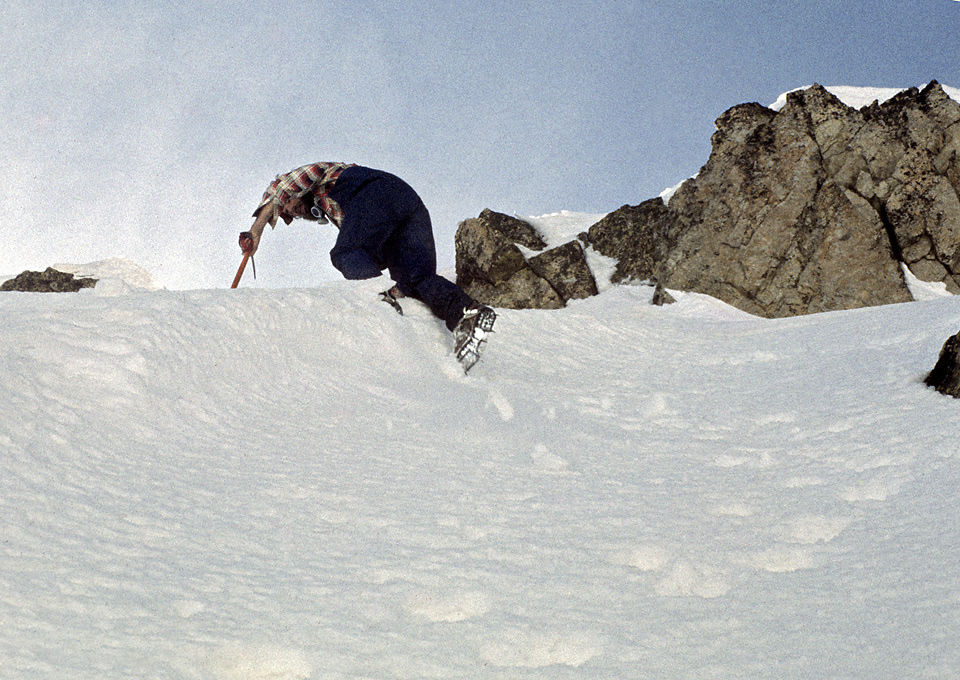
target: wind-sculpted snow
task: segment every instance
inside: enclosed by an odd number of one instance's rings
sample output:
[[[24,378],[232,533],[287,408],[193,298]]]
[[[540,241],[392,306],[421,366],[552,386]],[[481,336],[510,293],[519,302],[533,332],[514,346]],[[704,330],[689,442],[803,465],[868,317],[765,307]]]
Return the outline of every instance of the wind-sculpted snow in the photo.
[[[413,300],[402,318],[376,299],[383,282],[328,284],[314,290],[148,291],[114,296],[13,294],[0,298],[0,510],[0,676],[15,678],[487,678],[770,677],[955,678],[960,670],[960,525],[958,521],[960,405],[921,385],[944,340],[960,328],[960,300],[953,298],[776,321],[756,319],[706,297],[677,294],[677,305],[650,307],[648,287],[619,287],[557,311],[504,311],[483,361],[465,378],[452,355],[449,333]]]

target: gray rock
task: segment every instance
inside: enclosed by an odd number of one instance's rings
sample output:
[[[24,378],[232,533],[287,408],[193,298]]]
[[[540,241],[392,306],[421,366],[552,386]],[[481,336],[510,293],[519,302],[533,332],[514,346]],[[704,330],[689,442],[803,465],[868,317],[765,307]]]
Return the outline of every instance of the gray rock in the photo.
[[[498,285],[475,278],[469,286],[460,285],[472,298],[494,307],[517,309],[558,309],[565,306],[565,302],[547,281],[538,276],[532,269],[526,267],[519,270],[509,279]]]
[[[72,274],[61,272],[52,268],[47,268],[44,272],[26,271],[0,285],[0,291],[39,292],[76,292],[85,288],[93,288],[98,280],[91,278],[77,278]]]
[[[581,299],[596,295],[598,291],[596,283],[585,257],[583,248],[579,242],[575,240],[530,258],[527,263],[538,276],[548,282],[562,300]]]
[[[958,176],[956,138],[960,131],[960,104],[951,101],[934,82],[922,92],[909,91],[884,104],[854,111],[818,85],[789,95],[780,113],[752,103],[734,107],[718,118],[711,156],[696,178],[684,182],[666,207],[655,200],[616,211],[589,230],[588,241],[598,252],[619,259],[615,280],[656,278],[669,288],[706,293],[752,313],[772,318],[912,300],[900,267],[901,258],[921,280],[944,281],[951,290],[960,290],[953,278],[960,268],[960,200],[950,176]]]
[[[675,298],[664,288],[661,282],[657,281],[655,284],[654,293],[651,300],[651,304],[655,306],[662,306],[672,304],[676,302]]]
[[[956,398],[960,398],[960,332],[947,340],[944,345],[933,369],[927,376],[924,382],[929,386],[935,388],[938,392]]]
[[[476,281],[496,286],[504,283],[526,266],[526,260],[516,244],[520,243],[534,250],[542,250],[546,245],[532,227],[521,220],[485,209],[479,217],[461,222],[455,237],[457,279],[460,286],[468,289]]]
[[[485,209],[478,217],[461,222],[456,235],[456,261],[457,283],[473,298],[493,306],[519,309],[528,308],[556,309],[564,306],[568,300],[597,294],[597,288],[580,243],[574,240],[549,251],[543,238],[532,225],[519,219]],[[520,246],[532,253],[527,258]]]
[[[908,301],[912,299],[903,274],[902,262],[921,280],[943,282],[951,292],[960,292],[960,104],[949,98],[935,81],[921,90],[907,90],[886,102],[854,110],[818,85],[790,94],[779,113],[755,103],[737,105],[718,117],[710,157],[696,177],[683,183],[667,204],[658,198],[611,212],[580,237],[599,254],[617,259],[613,283],[656,280],[668,288],[709,294],[755,315],[780,317]],[[566,300],[596,291],[582,271],[582,246],[574,241],[558,253],[539,253],[545,246],[530,224],[485,210],[478,219],[463,222],[457,236],[457,278],[474,297],[515,307],[561,306]]]
[[[616,268],[611,280],[614,284],[632,281],[645,281],[658,277],[661,267],[679,237],[680,225],[675,214],[668,210],[660,198],[655,198],[635,206],[624,206],[606,216],[589,228],[584,240],[600,253],[617,260]]]

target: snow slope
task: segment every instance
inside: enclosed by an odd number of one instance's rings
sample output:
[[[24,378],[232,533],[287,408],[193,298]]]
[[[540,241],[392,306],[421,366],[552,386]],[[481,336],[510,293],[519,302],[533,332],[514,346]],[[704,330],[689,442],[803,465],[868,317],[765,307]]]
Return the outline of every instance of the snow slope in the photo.
[[[558,311],[504,311],[484,361],[464,378],[451,355],[449,334],[419,304],[408,300],[403,318],[375,299],[383,280],[298,290],[132,290],[120,294],[0,295],[0,501],[0,677],[68,679],[411,678],[956,678],[960,672],[960,524],[958,520],[960,405],[921,384],[946,338],[960,329],[960,297],[934,297],[924,302],[774,321],[754,318],[704,296],[677,294],[678,304],[654,308],[647,286],[617,287]]]

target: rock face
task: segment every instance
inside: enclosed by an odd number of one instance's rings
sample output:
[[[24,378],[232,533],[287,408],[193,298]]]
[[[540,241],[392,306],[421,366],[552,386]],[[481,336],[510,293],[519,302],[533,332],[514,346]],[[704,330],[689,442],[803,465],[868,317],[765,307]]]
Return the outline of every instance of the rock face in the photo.
[[[956,398],[960,398],[960,332],[947,340],[942,349],[937,362],[933,369],[924,380],[926,384],[941,393]]]
[[[485,209],[478,217],[461,222],[456,235],[456,261],[457,283],[473,298],[494,306],[518,309],[527,308],[553,309],[563,307],[568,300],[597,294],[597,286],[579,242],[573,241],[549,250],[542,236],[529,224],[516,218]],[[526,256],[521,248],[529,251]]]
[[[656,280],[668,288],[709,294],[746,311],[765,317],[781,317],[912,300],[900,265],[905,263],[920,280],[943,282],[951,292],[960,293],[960,106],[935,81],[922,90],[910,89],[885,102],[854,110],[818,85],[788,95],[786,105],[778,112],[754,103],[735,106],[717,119],[710,158],[696,177],[685,182],[666,204],[659,198],[619,209],[592,226],[579,242],[618,260],[613,282]],[[471,281],[486,280],[500,293],[512,286],[509,278],[495,281],[465,256],[462,265]],[[507,254],[512,236],[503,235],[497,262],[521,264],[521,250]],[[458,239],[458,277],[461,270]]]
[[[72,274],[61,272],[52,268],[47,268],[44,272],[26,271],[0,285],[0,291],[41,292],[76,292],[84,288],[93,288],[98,280],[91,278],[77,278]]]
[[[733,107],[717,120],[710,159],[695,178],[684,183],[666,206],[658,199],[617,211],[589,229],[588,242],[600,252],[618,258],[617,280],[657,278],[670,288],[707,293],[753,314],[780,317],[912,300],[899,265],[902,260],[920,280],[945,282],[952,292],[960,292],[960,108],[935,81],[921,91],[910,89],[881,104],[854,111],[818,85],[790,95],[779,113],[753,103]]]

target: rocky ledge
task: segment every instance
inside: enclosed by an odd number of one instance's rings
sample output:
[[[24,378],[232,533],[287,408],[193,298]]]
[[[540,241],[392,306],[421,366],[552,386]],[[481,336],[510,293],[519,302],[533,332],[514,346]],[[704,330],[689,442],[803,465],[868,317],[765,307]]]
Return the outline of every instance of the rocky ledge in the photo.
[[[615,210],[567,245],[548,250],[536,230],[525,222],[489,211],[461,224],[457,234],[457,279],[471,295],[490,304],[509,307],[561,307],[567,300],[597,293],[583,253],[585,247],[618,260],[613,282],[656,280],[669,289],[706,293],[750,313],[773,318],[912,300],[901,266],[906,266],[922,281],[943,282],[952,293],[960,291],[960,104],[947,96],[937,82],[920,89],[911,88],[884,102],[853,110],[819,85],[791,93],[780,112],[754,103],[735,106],[717,119],[711,155],[697,176],[683,183],[667,203],[658,198]]]

